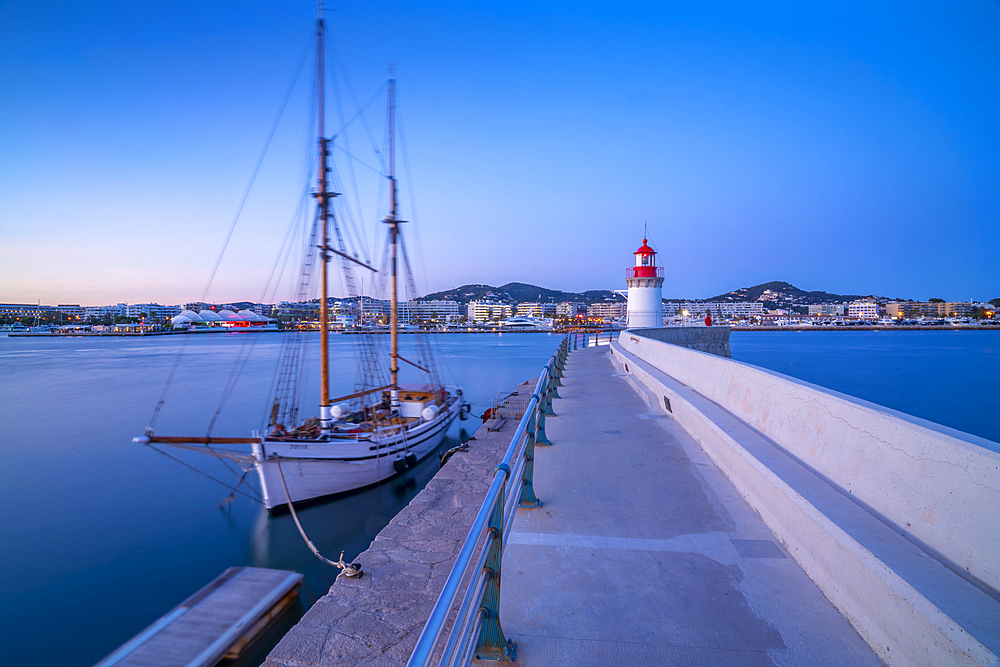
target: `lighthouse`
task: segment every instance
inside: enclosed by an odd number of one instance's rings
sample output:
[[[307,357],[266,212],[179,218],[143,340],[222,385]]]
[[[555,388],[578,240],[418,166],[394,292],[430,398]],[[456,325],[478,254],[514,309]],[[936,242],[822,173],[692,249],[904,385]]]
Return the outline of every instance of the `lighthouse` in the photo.
[[[627,319],[627,328],[662,328],[662,298],[663,268],[656,266],[656,252],[646,244],[648,239],[644,238],[642,246],[634,253],[635,259],[634,266],[627,268],[626,275],[628,290]]]

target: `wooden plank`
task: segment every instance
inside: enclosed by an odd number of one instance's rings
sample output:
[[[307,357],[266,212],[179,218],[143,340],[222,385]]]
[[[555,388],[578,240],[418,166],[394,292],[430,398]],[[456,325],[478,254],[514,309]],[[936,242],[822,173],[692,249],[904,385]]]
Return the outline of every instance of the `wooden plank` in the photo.
[[[98,664],[96,667],[209,667],[216,664],[232,649],[237,652],[247,645],[279,611],[275,607],[287,607],[296,596],[303,576],[295,572],[249,567],[229,569]]]
[[[500,417],[495,418],[491,418],[487,423],[487,430],[497,432],[495,431],[500,431],[503,426],[506,422],[506,418]]]
[[[182,436],[148,436],[149,443],[159,443],[170,444],[174,443],[225,444],[247,444],[260,443],[262,438],[258,437],[254,438],[240,437],[218,437],[194,436],[190,437]]]

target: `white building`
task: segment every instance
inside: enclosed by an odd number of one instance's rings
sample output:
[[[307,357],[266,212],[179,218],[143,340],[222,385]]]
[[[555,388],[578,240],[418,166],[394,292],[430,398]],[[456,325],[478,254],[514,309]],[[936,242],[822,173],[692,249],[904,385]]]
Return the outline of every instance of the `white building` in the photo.
[[[86,307],[84,311],[84,317],[87,318],[93,317],[97,319],[103,319],[107,317],[112,318],[118,316],[123,317],[127,316],[127,306],[124,302],[114,305],[100,306],[90,307]]]
[[[663,268],[656,266],[655,260],[656,252],[646,244],[648,240],[644,238],[642,246],[634,253],[635,259],[634,266],[627,269],[626,280],[628,287],[627,328],[659,328],[663,326],[662,315],[662,298]]]
[[[517,315],[522,316],[540,318],[551,318],[556,316],[557,312],[557,304],[553,303],[529,302],[517,304]]]
[[[580,315],[587,315],[587,304],[576,302],[562,302],[557,304],[556,305],[556,312],[557,316],[564,317],[574,318]]]
[[[587,307],[587,316],[590,318],[599,318],[605,320],[621,319],[627,316],[627,304],[624,302],[601,302],[592,304]]]
[[[714,318],[721,316],[725,319],[737,319],[751,317],[759,317],[766,314],[763,302],[696,302],[686,301],[684,302],[668,302],[664,304],[664,313],[669,316],[677,314],[678,310],[682,316],[686,311],[688,316],[695,317],[702,316],[706,313],[710,313]]]
[[[56,310],[63,313],[64,315],[82,318],[84,314],[85,310],[82,306],[74,304],[59,304],[56,308]]]
[[[270,317],[273,313],[275,306],[274,304],[264,304],[258,303],[253,306],[252,311],[259,315],[263,317]]]
[[[141,317],[143,313],[154,319],[162,319],[171,318],[181,312],[180,306],[166,306],[154,303],[147,303],[143,304],[130,304],[125,306],[125,312],[127,317]]]
[[[845,308],[844,304],[808,304],[808,314],[812,316],[820,315],[825,316],[841,316],[845,314]]]
[[[459,319],[461,312],[460,304],[456,301],[450,300],[417,300],[408,302],[408,312],[411,319],[443,321],[449,322]]]
[[[478,301],[471,301],[467,307],[467,318],[473,322],[487,322],[497,320],[502,320],[512,317],[514,309],[510,304],[492,300],[482,300]]]
[[[860,300],[849,303],[848,312],[849,317],[870,320],[878,319],[878,305],[875,301],[867,300]]]

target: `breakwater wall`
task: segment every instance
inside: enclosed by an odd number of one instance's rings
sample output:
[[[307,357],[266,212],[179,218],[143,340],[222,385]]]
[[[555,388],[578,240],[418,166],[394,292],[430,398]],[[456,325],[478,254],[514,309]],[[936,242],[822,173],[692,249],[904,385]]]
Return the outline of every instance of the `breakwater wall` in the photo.
[[[729,339],[731,328],[727,326],[719,326],[707,327],[695,326],[693,327],[667,327],[648,329],[634,329],[628,330],[633,334],[678,346],[727,358],[732,357]]]
[[[664,342],[637,331],[627,331],[612,346],[613,359],[631,384],[652,404],[672,415],[705,449],[815,581],[888,664],[997,664],[1000,640],[1000,529],[993,514],[1000,501],[1000,454],[995,443],[766,370]]]

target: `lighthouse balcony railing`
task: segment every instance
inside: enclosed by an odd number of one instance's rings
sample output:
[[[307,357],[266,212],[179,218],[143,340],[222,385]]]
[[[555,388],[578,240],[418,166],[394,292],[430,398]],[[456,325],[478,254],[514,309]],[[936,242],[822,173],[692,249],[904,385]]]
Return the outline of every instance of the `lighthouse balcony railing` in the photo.
[[[663,267],[651,266],[638,266],[636,267],[628,267],[626,270],[626,279],[639,278],[661,278],[664,276]]]

